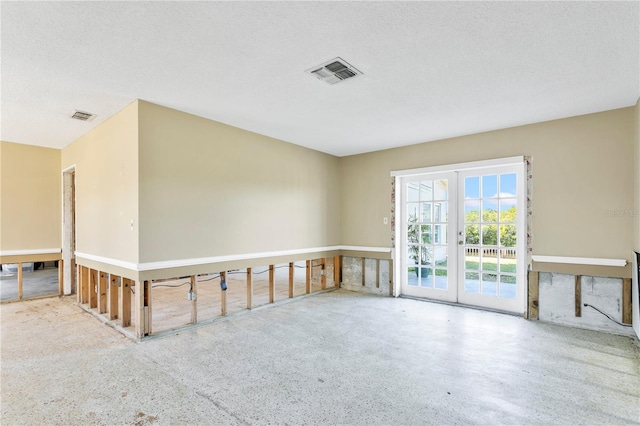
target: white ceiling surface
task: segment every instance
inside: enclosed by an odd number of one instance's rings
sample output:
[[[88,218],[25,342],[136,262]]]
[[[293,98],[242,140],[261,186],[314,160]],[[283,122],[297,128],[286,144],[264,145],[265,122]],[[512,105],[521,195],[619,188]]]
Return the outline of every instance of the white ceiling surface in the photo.
[[[640,1],[629,2],[271,2],[1,2],[1,140],[62,148],[138,98],[339,156],[354,154],[634,105],[640,95]],[[343,58],[365,74],[330,86],[303,71],[337,56]],[[82,122],[68,118],[75,108],[98,114],[92,122]]]

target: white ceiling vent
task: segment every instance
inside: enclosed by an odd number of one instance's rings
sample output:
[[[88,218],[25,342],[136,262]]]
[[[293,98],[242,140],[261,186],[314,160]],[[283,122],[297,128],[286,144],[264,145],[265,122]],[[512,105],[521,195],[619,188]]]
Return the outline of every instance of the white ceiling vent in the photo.
[[[305,71],[306,73],[310,74],[323,81],[329,84],[334,84],[342,81],[362,74],[360,71],[339,57],[333,59]]]
[[[75,110],[73,114],[69,117],[82,121],[88,121],[92,120],[95,116],[95,114],[90,113],[77,110]]]

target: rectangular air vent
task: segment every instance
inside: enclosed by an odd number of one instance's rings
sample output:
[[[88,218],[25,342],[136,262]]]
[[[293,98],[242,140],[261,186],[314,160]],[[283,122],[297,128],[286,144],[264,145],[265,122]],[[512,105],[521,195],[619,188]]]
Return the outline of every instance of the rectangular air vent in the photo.
[[[305,71],[306,73],[310,74],[323,81],[329,84],[334,84],[342,81],[362,74],[361,72],[340,57],[337,57],[333,59]]]
[[[76,119],[82,121],[89,121],[95,117],[95,114],[90,113],[77,110],[71,115],[71,118]]]

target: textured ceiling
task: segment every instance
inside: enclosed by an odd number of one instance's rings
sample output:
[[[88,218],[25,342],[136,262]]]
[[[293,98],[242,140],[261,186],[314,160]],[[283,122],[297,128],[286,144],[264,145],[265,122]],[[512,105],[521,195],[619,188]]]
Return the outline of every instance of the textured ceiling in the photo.
[[[340,156],[635,105],[640,93],[640,2],[185,2],[1,2],[1,140],[62,148],[138,98]],[[343,58],[365,74],[330,86],[303,71],[337,56]],[[68,118],[75,108],[97,114],[93,121],[81,122]]]

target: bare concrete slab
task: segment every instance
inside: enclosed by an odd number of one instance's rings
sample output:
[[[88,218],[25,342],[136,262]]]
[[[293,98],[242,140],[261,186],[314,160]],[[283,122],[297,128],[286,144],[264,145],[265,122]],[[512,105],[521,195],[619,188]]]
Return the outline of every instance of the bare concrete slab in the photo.
[[[23,299],[37,298],[38,297],[59,295],[58,268],[49,266],[43,269],[23,273]],[[16,274],[2,274],[0,277],[0,301],[3,302],[19,300],[18,293],[18,282]]]
[[[227,321],[136,344],[74,305],[73,298],[33,300],[1,306],[1,424],[27,424],[137,424],[368,424],[634,424],[640,420],[640,360],[637,346],[627,337],[524,320],[517,317],[407,299],[393,299],[339,290],[264,309]]]

